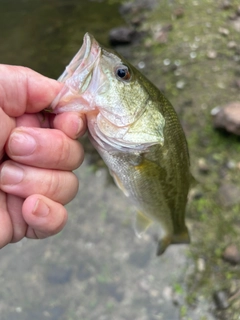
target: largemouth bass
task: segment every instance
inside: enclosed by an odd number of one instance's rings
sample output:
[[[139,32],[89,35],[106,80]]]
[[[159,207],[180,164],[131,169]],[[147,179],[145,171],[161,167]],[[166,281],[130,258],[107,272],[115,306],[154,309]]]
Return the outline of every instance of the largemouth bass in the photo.
[[[134,203],[138,211],[136,215],[135,230],[139,236],[155,221],[159,224],[161,231],[157,249],[157,255],[161,255],[170,244],[181,243],[189,243],[189,234],[185,222],[185,212],[187,197],[191,179],[188,149],[185,136],[175,111],[170,103],[156,87],[135,68],[122,57],[115,52],[101,47],[93,37],[87,33],[84,38],[82,47],[66,68],[59,81],[64,82],[64,86],[51,105],[53,112],[60,113],[67,111],[77,111],[86,114],[90,139],[108,167],[117,185]]]

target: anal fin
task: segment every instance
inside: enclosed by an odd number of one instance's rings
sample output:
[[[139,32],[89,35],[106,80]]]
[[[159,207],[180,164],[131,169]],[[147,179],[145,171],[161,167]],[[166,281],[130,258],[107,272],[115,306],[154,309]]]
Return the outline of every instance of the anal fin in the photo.
[[[137,236],[141,237],[152,223],[152,220],[148,219],[143,213],[139,212],[137,212],[135,222],[134,228],[137,235]]]
[[[158,242],[157,250],[156,255],[159,256],[163,254],[167,248],[171,243],[172,239],[171,236],[165,235],[167,236],[162,237]]]

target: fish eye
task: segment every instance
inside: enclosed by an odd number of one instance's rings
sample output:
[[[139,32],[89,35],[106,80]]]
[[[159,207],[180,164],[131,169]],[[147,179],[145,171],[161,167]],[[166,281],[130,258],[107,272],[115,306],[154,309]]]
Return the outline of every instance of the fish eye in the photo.
[[[131,76],[131,74],[128,67],[124,65],[117,67],[115,72],[116,76],[122,80],[130,80]]]

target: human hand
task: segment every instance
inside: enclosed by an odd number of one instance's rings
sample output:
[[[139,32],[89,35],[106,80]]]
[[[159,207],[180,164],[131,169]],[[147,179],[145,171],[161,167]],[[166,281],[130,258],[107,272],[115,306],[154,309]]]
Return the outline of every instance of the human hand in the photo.
[[[86,127],[85,116],[72,112],[56,115],[41,113],[42,110],[48,106],[60,90],[62,85],[56,81],[45,77],[27,68],[15,66],[0,65],[0,248],[11,242],[17,242],[24,237],[37,239],[44,238],[57,233],[63,228],[67,219],[67,212],[64,205],[73,199],[77,192],[78,186],[78,180],[71,171],[75,169],[82,163],[84,154],[81,144],[74,139],[84,134]]]

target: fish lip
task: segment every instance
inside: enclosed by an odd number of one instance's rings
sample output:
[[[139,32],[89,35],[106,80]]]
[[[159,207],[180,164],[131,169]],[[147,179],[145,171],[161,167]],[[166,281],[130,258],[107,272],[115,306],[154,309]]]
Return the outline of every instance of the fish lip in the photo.
[[[78,110],[73,100],[79,99],[79,97],[84,91],[84,84],[88,78],[98,61],[101,53],[101,49],[98,43],[90,33],[86,33],[83,38],[83,44],[79,50],[70,62],[66,67],[64,72],[58,79],[58,81],[64,83],[65,85],[52,102],[48,110],[57,113],[67,111],[69,111],[71,107],[74,111],[76,108],[79,112],[80,109],[78,106]],[[72,107],[68,104],[66,108],[64,107],[70,100]],[[84,99],[81,99],[84,105],[85,102]],[[83,105],[82,111],[84,112],[84,107]]]
[[[96,44],[99,47],[92,35],[88,33],[86,33],[83,38],[83,43],[80,49],[66,67],[64,72],[63,73],[58,79],[59,82],[64,82],[73,75],[76,70],[83,67],[84,63],[87,61],[91,54],[92,46],[94,44],[96,48]]]

